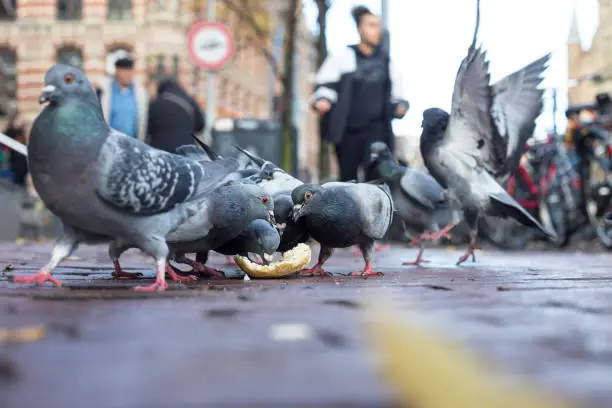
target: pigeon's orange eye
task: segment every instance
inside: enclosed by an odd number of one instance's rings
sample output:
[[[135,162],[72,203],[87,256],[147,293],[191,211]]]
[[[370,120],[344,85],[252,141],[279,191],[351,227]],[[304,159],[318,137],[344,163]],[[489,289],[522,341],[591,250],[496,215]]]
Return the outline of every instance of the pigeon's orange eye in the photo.
[[[312,193],[310,192],[306,192],[304,196],[305,200],[310,200],[312,197]]]
[[[263,204],[267,204],[269,200],[268,197],[263,197],[261,200],[261,201]]]
[[[72,84],[74,81],[74,76],[71,74],[66,74],[64,78],[64,82],[67,84]]]

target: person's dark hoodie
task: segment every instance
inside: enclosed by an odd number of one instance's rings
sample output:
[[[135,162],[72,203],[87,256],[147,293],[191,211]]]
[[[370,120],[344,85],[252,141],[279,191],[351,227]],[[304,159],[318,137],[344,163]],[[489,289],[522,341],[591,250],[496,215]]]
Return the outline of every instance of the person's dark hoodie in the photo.
[[[176,149],[182,145],[193,144],[192,134],[200,132],[204,129],[205,120],[200,108],[197,103],[178,83],[174,78],[165,78],[159,82],[156,99],[150,104],[149,111],[148,126],[149,142],[151,146],[169,152],[176,153]]]

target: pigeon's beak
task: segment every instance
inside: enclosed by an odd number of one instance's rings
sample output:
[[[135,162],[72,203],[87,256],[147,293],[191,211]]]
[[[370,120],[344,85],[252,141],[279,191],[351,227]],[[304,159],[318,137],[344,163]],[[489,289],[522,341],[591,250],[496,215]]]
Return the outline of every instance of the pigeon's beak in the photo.
[[[52,85],[47,85],[42,88],[42,90],[41,94],[39,98],[39,102],[40,104],[44,104],[44,103],[52,100],[56,90],[56,87]]]
[[[273,255],[265,253],[262,256],[263,261],[264,259],[264,263],[268,264],[274,261]]]
[[[303,208],[303,204],[297,204],[293,206],[292,217],[294,222],[297,222],[298,220],[302,215]]]
[[[376,153],[371,153],[370,156],[370,163],[371,163],[375,162],[378,158],[380,156]]]
[[[275,226],[276,224],[274,213],[274,211],[273,210],[269,210],[269,216],[268,220],[272,226]]]

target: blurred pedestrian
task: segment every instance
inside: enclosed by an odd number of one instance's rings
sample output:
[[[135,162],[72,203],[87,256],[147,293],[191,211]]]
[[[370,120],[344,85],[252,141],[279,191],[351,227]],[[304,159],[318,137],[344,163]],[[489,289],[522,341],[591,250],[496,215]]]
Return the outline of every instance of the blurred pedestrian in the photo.
[[[391,122],[394,118],[403,118],[410,104],[403,98],[398,76],[390,58],[387,47],[382,47],[383,32],[381,20],[366,7],[358,6],[351,11],[360,36],[360,43],[346,47],[339,52],[328,56],[316,76],[313,103],[315,109],[321,116],[320,130],[322,139],[334,144],[340,172],[340,181],[348,181],[357,178],[359,166],[366,165],[369,155],[369,146],[376,141],[383,141],[394,151],[394,138]]]
[[[149,111],[148,130],[150,143],[153,147],[170,152],[175,153],[177,147],[188,144],[193,144],[192,134],[196,134],[202,131],[205,125],[204,117],[198,103],[180,85],[174,78],[169,77],[161,80],[158,85],[157,98],[151,103]]]
[[[100,98],[104,116],[111,127],[129,136],[145,141],[147,133],[147,122],[149,99],[146,89],[134,81],[134,59],[128,54],[120,55],[115,64],[115,71],[114,76],[105,79],[100,85],[98,91]]]
[[[13,182],[17,185],[24,187],[25,185],[25,180],[28,170],[27,157],[15,151],[10,151],[9,166],[10,170],[13,175]],[[26,125],[18,109],[15,109],[10,117],[4,133],[10,137],[21,143],[26,144]]]

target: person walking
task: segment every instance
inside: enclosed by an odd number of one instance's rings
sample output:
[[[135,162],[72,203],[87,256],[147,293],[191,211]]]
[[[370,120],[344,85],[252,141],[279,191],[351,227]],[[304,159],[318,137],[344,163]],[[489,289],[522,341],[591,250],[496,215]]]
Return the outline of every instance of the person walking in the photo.
[[[150,104],[148,126],[148,131],[150,143],[153,147],[176,154],[176,149],[182,145],[193,144],[192,135],[200,132],[204,129],[205,123],[204,116],[196,100],[187,93],[174,78],[169,77],[161,80],[158,85],[157,98]]]
[[[319,69],[315,79],[315,89],[312,103],[315,110],[321,115],[320,126],[320,136],[324,140],[334,144],[342,181],[357,180],[360,165],[366,170],[370,144],[380,140],[394,150],[394,137],[391,123],[393,118],[403,118],[409,107],[408,101],[403,97],[398,74],[393,65],[388,52],[382,41],[383,36],[382,21],[365,6],[357,6],[351,11],[360,36],[359,44],[347,46],[338,53],[330,54]]]
[[[9,154],[9,164],[10,170],[13,176],[13,183],[21,187],[24,187],[28,168],[27,157],[15,151],[11,151]],[[19,110],[15,109],[13,113],[10,117],[4,133],[8,136],[23,144],[26,144],[26,127],[25,122],[21,116]]]
[[[115,62],[115,71],[114,76],[105,79],[100,85],[97,91],[99,96],[105,118],[111,128],[115,129],[129,136],[136,137],[142,141],[146,141],[147,129],[149,97],[146,89],[134,81],[134,59],[128,54],[119,57]]]

